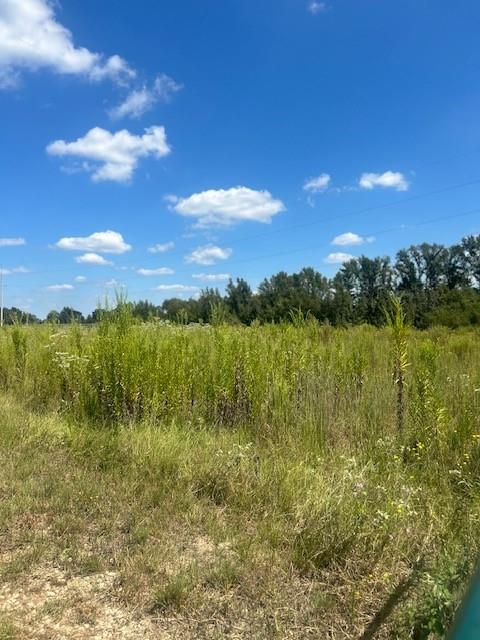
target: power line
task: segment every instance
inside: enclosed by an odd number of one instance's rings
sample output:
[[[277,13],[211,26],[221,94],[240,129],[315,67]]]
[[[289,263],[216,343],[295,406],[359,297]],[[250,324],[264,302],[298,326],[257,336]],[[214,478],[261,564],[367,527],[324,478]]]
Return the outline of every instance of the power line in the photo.
[[[362,209],[329,219],[328,223],[347,217],[358,215],[370,211],[378,210],[398,205],[469,186],[480,184],[480,179],[460,183],[401,199]],[[480,209],[473,209],[459,213],[441,216],[414,224],[402,225],[370,232],[370,235],[379,235],[410,228],[415,228],[444,221],[479,213]],[[222,262],[221,264],[229,267],[233,265],[253,263],[266,259],[302,252],[317,250],[329,246],[328,242],[320,245],[305,247],[298,247],[294,249],[266,254],[255,257]],[[302,223],[264,233],[237,239],[239,242],[292,230],[322,224],[326,226],[327,222],[315,220],[311,222]],[[3,320],[3,308],[4,292],[3,277],[4,273],[1,269],[2,280],[0,296],[1,300],[0,324]],[[154,293],[155,288],[131,289],[130,293]],[[65,273],[65,268],[38,271],[33,273],[39,274],[46,273]],[[180,275],[191,274],[191,268],[175,272]],[[94,285],[103,284],[103,281],[96,281]],[[38,291],[36,288],[29,291]]]
[[[467,187],[480,184],[480,178],[463,182],[414,195],[401,199],[359,209],[332,217],[327,220],[317,220],[309,221],[275,229],[269,229],[269,231],[230,240],[228,244],[235,244],[282,233],[289,232],[293,230],[320,225],[326,226],[332,222],[374,211],[380,210],[396,206],[398,206],[425,198]],[[47,269],[49,270],[36,271],[35,274],[50,273],[63,273],[65,269]],[[168,253],[168,258],[183,256],[183,251]]]
[[[413,229],[448,220],[456,219],[479,213],[480,213],[480,208],[474,208],[462,212],[440,216],[413,224],[405,225],[396,225],[392,227],[371,231],[367,234],[376,236],[408,229]],[[229,267],[233,265],[240,264],[254,263],[266,259],[299,253],[317,250],[331,246],[331,243],[323,243],[319,245],[297,247],[292,249],[256,256],[249,258],[234,260],[227,260],[223,262],[221,266]],[[134,289],[130,290],[139,293],[156,291],[153,287],[143,289]],[[188,269],[178,270],[173,275],[191,274],[192,268]],[[104,281],[96,281],[92,283],[96,285],[104,285]],[[54,272],[60,272],[60,269]]]
[[[470,215],[480,213],[480,208],[476,208],[461,212],[433,218],[413,224],[407,225],[398,225],[391,227],[372,231],[367,235],[382,235],[407,229],[413,229],[448,220],[456,219]],[[223,262],[221,266],[231,267],[232,265],[254,263],[266,259],[299,253],[303,252],[314,251],[331,246],[331,243],[323,243],[319,245],[296,247],[297,248],[256,256],[254,257]],[[156,291],[155,287],[138,289],[140,288],[129,289],[130,293],[152,293]],[[176,271],[174,275],[178,275],[191,274],[192,268]],[[96,280],[92,284],[96,286],[101,285],[105,292],[108,288],[103,281]],[[125,286],[121,283],[118,283],[119,286]],[[54,272],[60,272],[59,269]],[[33,289],[29,291],[38,291]]]
[[[470,215],[480,213],[480,208],[476,208],[457,213],[440,216],[412,224],[406,225],[399,225],[370,232],[369,235],[373,235],[377,236],[406,229],[418,228],[424,226],[448,220],[456,219]],[[330,243],[323,243],[320,245],[305,247],[298,247],[294,249],[258,256],[251,258],[224,262],[225,265],[252,263],[269,258],[316,250],[330,246]],[[119,286],[125,286],[127,292],[134,294],[153,293],[157,291],[154,287],[139,289],[129,289],[127,285],[119,284]],[[190,273],[191,269],[187,270],[177,271],[176,274]],[[99,285],[104,285],[104,282],[97,281],[92,284]],[[104,286],[104,294],[107,288]],[[3,287],[1,287],[3,294]]]
[[[348,217],[352,217],[366,213],[400,205],[435,195],[437,195],[458,189],[478,184],[480,184],[480,178],[474,180],[461,183],[422,193],[398,200],[385,203],[364,208],[329,218],[328,223],[337,221]],[[237,241],[244,241],[269,236],[275,233],[280,233],[290,231],[295,229],[304,228],[317,225],[326,224],[324,220],[315,220],[307,222],[291,225],[260,234],[253,235],[237,239]]]
[[[398,231],[405,229],[416,228],[448,220],[464,217],[478,213],[480,213],[480,208],[474,208],[463,212],[436,217],[431,219],[414,224],[408,225],[398,225],[386,229],[382,229],[370,232],[369,235],[374,235],[376,236]],[[331,243],[323,243],[320,245],[305,247],[300,247],[279,252],[258,256],[251,258],[222,262],[222,266],[230,266],[233,264],[252,263],[260,260],[289,255],[296,253],[312,251],[331,246]],[[155,289],[132,289],[137,293],[155,291]],[[192,269],[186,270],[176,271],[176,274],[190,273]]]
[[[294,230],[301,229],[321,225],[327,226],[329,223],[375,211],[402,205],[429,197],[445,193],[467,187],[480,184],[480,178],[463,182],[399,199],[351,211],[329,218],[328,221],[322,220],[314,220],[269,230],[265,232],[245,236],[229,240],[229,244],[237,244],[243,242],[269,237],[275,234],[290,232]],[[169,257],[181,255],[180,252],[169,253]]]

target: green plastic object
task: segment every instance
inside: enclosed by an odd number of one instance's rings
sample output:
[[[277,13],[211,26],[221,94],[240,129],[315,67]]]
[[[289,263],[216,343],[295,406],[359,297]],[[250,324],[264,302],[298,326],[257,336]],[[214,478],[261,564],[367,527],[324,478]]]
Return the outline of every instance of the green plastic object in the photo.
[[[448,636],[449,640],[480,640],[480,566],[476,572],[469,589],[462,604],[459,609],[451,632]]]

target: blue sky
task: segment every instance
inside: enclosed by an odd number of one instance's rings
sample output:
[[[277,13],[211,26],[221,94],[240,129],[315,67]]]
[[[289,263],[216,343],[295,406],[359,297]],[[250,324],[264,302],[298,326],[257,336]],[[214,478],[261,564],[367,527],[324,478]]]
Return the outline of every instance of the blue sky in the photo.
[[[116,286],[125,285],[131,299],[148,298],[158,303],[166,297],[194,295],[199,287],[224,285],[226,276],[247,278],[253,286],[274,272],[312,266],[331,276],[348,255],[394,255],[399,248],[423,241],[449,243],[480,230],[480,46],[478,40],[480,4],[472,0],[449,2],[328,0],[324,3],[299,0],[142,0],[138,2],[106,0],[0,0],[0,258],[6,286],[5,302],[43,315],[67,304],[86,312]]]

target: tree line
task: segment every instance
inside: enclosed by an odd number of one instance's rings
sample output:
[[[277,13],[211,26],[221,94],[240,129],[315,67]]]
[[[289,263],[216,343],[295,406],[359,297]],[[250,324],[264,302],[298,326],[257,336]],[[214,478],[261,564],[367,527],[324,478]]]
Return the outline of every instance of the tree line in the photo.
[[[293,320],[299,314],[310,314],[322,322],[338,325],[366,323],[378,326],[385,322],[385,309],[392,294],[401,295],[407,319],[414,325],[422,329],[437,324],[452,327],[480,324],[480,235],[471,235],[452,246],[424,243],[398,251],[393,264],[389,257],[372,258],[361,256],[345,262],[333,278],[328,278],[309,266],[292,275],[281,271],[262,281],[255,292],[244,278],[229,281],[223,296],[217,288],[204,288],[198,297],[188,299],[170,298],[158,306],[146,300],[129,303],[133,315],[145,321],[154,318],[183,323],[206,323],[229,322],[249,324],[256,320],[263,322],[276,322]],[[66,306],[62,311],[51,311],[44,320],[60,324],[73,322],[94,324],[106,310],[98,309],[86,317],[80,312]],[[17,309],[6,309],[5,322],[39,322],[38,318]]]

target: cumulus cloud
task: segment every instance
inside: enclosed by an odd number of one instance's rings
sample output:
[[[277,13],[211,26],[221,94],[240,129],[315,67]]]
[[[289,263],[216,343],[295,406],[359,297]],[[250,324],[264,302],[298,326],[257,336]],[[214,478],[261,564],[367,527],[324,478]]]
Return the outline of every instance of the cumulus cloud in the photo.
[[[70,284],[54,284],[56,285],[52,285],[45,287],[46,290],[51,291],[66,291],[73,290],[74,286]]]
[[[109,288],[113,288],[122,287],[123,285],[119,283],[116,279],[111,279],[107,281],[105,281],[103,286]]]
[[[319,193],[323,192],[327,190],[331,181],[331,177],[328,173],[323,173],[316,177],[312,178],[306,181],[303,187],[304,190],[313,193]]]
[[[103,266],[109,266],[113,264],[112,262],[107,260],[102,256],[96,253],[89,252],[75,258],[75,261],[80,264],[94,265]]]
[[[102,80],[108,78],[122,85],[135,76],[135,72],[118,54],[107,58],[102,54],[91,52],[87,48],[74,46],[72,33],[55,19],[54,2],[48,0],[1,0],[0,5],[0,87],[10,88],[18,84],[20,69],[36,70],[46,68],[61,74],[82,75],[94,80]]]
[[[373,242],[374,238],[370,236],[368,237],[363,237],[355,233],[351,232],[347,232],[337,236],[332,240],[331,244],[339,246],[359,246],[364,244]]]
[[[270,223],[273,216],[285,210],[285,206],[280,200],[274,199],[268,191],[258,191],[242,186],[223,190],[209,190],[194,194],[186,198],[178,198],[174,196],[166,197],[172,206],[173,210],[183,216],[197,219],[199,226],[205,227],[215,225],[229,226],[242,221],[254,221],[264,223]]]
[[[124,241],[123,237],[120,233],[110,230],[101,232],[97,232],[85,237],[65,237],[60,239],[55,245],[61,249],[75,251],[83,251],[101,253],[121,254],[131,250],[132,247]]]
[[[115,107],[109,110],[109,114],[112,119],[120,119],[126,117],[138,118],[153,107],[154,103],[154,99],[151,91],[145,87],[141,89],[137,89],[130,92],[122,103]]]
[[[327,264],[341,264],[350,260],[354,259],[354,256],[350,254],[341,252],[334,252],[336,253],[331,253],[323,260]]]
[[[316,0],[313,0],[308,3],[307,8],[310,13],[314,15],[324,12],[328,9],[327,4],[324,2],[320,2]]]
[[[157,291],[178,292],[194,292],[199,291],[199,287],[187,285],[179,284],[166,284],[162,285],[158,285],[156,288]]]
[[[84,276],[77,276],[73,279],[78,283],[82,283],[86,282],[87,278]]]
[[[359,186],[364,189],[371,190],[377,187],[388,188],[392,188],[398,191],[406,191],[409,187],[409,183],[401,172],[386,171],[382,174],[376,173],[363,173],[359,180]]]
[[[0,247],[11,247],[22,246],[26,244],[26,242],[24,238],[9,238],[3,237],[5,238],[0,238]]]
[[[141,268],[137,270],[137,274],[144,276],[157,276],[170,275],[174,274],[174,270],[170,268],[164,267],[149,269],[145,268]]]
[[[146,129],[142,136],[135,135],[124,129],[114,133],[99,127],[93,128],[83,137],[69,143],[64,140],[57,140],[47,146],[47,154],[63,157],[73,157],[84,161],[77,169],[91,173],[93,182],[108,181],[125,182],[131,179],[140,158],[150,156],[160,158],[169,154],[171,150],[168,144],[164,127],[160,126],[153,126]]]
[[[229,280],[231,278],[230,274],[226,273],[212,274],[200,273],[192,274],[192,278],[208,282],[217,282]]]
[[[207,266],[215,264],[217,262],[228,259],[233,253],[232,249],[228,248],[222,248],[211,244],[199,247],[186,257],[186,261],[189,263],[193,263]]]
[[[9,268],[6,269],[0,268],[0,274],[3,275],[24,274],[30,273],[30,270],[25,267],[21,266],[17,267]]]
[[[165,102],[169,102],[174,94],[178,92],[183,89],[183,85],[178,83],[172,78],[166,74],[160,74],[155,80],[153,89],[155,94],[159,100]]]
[[[179,84],[165,73],[156,78],[151,88],[146,85],[141,88],[132,90],[123,102],[112,109],[108,112],[111,118],[115,119],[119,119],[127,117],[138,118],[154,107],[157,102],[162,102],[166,103],[170,101],[173,95],[182,89],[183,85]]]
[[[167,243],[160,244],[156,244],[148,248],[148,252],[153,253],[164,253],[174,248],[176,243],[172,242],[165,242]]]

